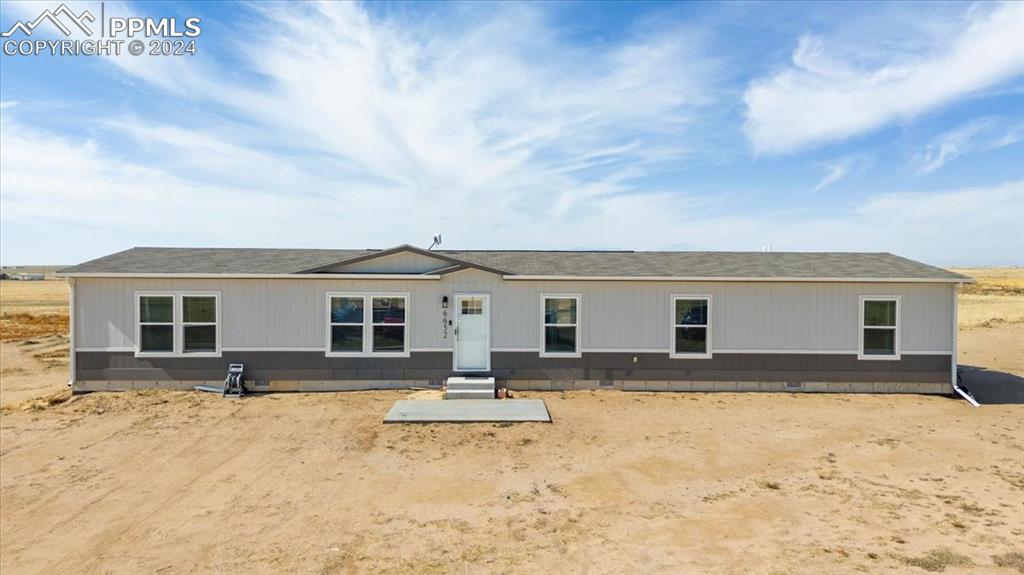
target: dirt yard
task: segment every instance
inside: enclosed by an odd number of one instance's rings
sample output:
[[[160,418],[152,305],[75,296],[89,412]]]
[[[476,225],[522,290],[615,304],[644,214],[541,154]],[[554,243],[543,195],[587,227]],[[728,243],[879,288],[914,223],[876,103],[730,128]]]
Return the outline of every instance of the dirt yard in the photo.
[[[1021,406],[968,407],[963,401],[921,397],[585,392],[537,394],[547,401],[554,424],[385,426],[379,420],[402,391],[264,396],[236,401],[181,391],[84,395],[39,411],[5,413],[0,431],[2,450],[0,553],[4,573],[339,573],[631,572],[922,572],[914,563],[963,565],[948,572],[1016,573],[993,567],[1000,560],[1024,568],[1024,556],[1012,556],[1024,538]]]
[[[66,389],[68,378],[68,288],[65,280],[27,281],[0,280],[0,405],[16,405],[28,400],[61,392]]]
[[[345,573],[642,572],[781,573],[1024,573],[1024,405],[991,405],[972,410],[962,401],[937,397],[774,394],[658,394],[603,392],[522,394],[546,399],[553,424],[386,426],[379,423],[392,402],[408,392],[267,395],[235,401],[196,393],[166,392],[66,395],[66,293],[61,282],[0,282],[2,369],[0,377],[0,573]],[[1023,374],[1024,318],[1011,314],[1024,300],[1011,284],[995,293],[966,292],[961,302],[961,362]]]

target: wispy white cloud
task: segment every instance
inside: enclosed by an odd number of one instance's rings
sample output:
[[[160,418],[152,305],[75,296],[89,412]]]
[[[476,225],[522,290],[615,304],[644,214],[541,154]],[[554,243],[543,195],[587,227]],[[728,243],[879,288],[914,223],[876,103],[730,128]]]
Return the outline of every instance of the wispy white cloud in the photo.
[[[874,158],[864,154],[852,154],[830,161],[817,163],[827,171],[819,182],[811,189],[810,193],[816,193],[837,182],[845,178],[852,173],[868,169],[874,162]]]
[[[960,223],[970,223],[971,220],[987,211],[996,212],[1015,205],[1021,206],[1024,201],[1024,182],[1017,181],[989,187],[976,187],[934,192],[902,192],[883,194],[873,197],[854,210],[856,214],[873,220],[880,223],[899,222],[926,222],[938,220],[947,221],[955,227]],[[1018,211],[1005,222],[1010,223],[1024,215]],[[995,215],[996,220],[1003,216]],[[1013,226],[1005,226],[1005,230]]]
[[[580,175],[580,169],[607,166],[642,165],[646,174],[665,158],[678,158],[685,150],[682,136],[691,109],[700,103],[711,88],[699,70],[675,65],[698,48],[676,37],[640,38],[598,54],[584,53],[561,43],[540,12],[526,6],[501,8],[502,13],[466,29],[440,34],[435,30],[398,28],[372,19],[352,4],[323,4],[301,9],[271,5],[262,9],[282,27],[279,34],[246,50],[282,102],[268,101],[247,110],[306,138],[384,180],[430,195],[443,191],[446,196],[488,188],[510,194],[571,188],[593,178]]]
[[[496,201],[481,196],[456,208],[446,202],[425,203],[415,195],[392,192],[382,198],[379,188],[359,186],[326,194],[297,194],[285,199],[279,190],[242,179],[241,184],[201,184],[181,174],[132,162],[92,140],[74,140],[6,122],[0,132],[0,170],[4,175],[3,218],[8,225],[47,221],[63,243],[46,261],[70,263],[96,255],[92,250],[112,251],[130,245],[230,245],[292,247],[383,246],[403,242],[422,243],[440,229],[453,246],[488,248],[547,248],[724,249],[752,250],[771,242],[777,250],[860,251],[890,251],[940,264],[977,263],[980,253],[991,264],[1021,264],[1020,246],[1024,245],[1024,182],[1018,181],[987,187],[871,195],[831,214],[815,214],[799,209],[770,210],[751,215],[716,216],[714,201],[673,193],[619,194],[581,188],[569,203],[578,209],[564,209],[559,198],[537,210],[493,208]],[[4,226],[4,254],[17,252],[40,238],[29,235],[11,236]],[[106,238],[106,244],[74,241],[84,233]],[[329,178],[310,176],[308,186],[330,186]],[[901,230],[896,242],[892,230]]]
[[[875,194],[831,214],[814,214],[792,209],[782,209],[751,216],[733,216],[721,218],[705,218],[686,224],[694,235],[718,249],[751,249],[750,242],[771,243],[776,251],[799,250],[824,251],[867,251],[890,252],[940,265],[961,265],[983,263],[995,265],[1023,265],[1024,259],[1024,181],[1012,181],[997,185],[944,190]]]
[[[468,6],[458,12],[465,21],[424,24],[373,17],[356,3],[254,4],[250,26],[227,40],[244,60],[239,70],[209,59],[123,57],[106,59],[122,78],[149,90],[199,103],[199,110],[227,110],[237,125],[227,124],[222,115],[200,112],[186,129],[146,114],[97,119],[96,126],[129,142],[132,158],[53,134],[21,134],[5,120],[6,149],[53,149],[55,154],[77,159],[75,171],[37,167],[20,153],[4,154],[4,219],[77,218],[93,222],[116,217],[110,224],[147,235],[125,216],[127,194],[141,214],[156,210],[166,222],[178,221],[209,243],[223,213],[235,212],[247,225],[233,231],[232,243],[269,243],[284,245],[382,245],[425,238],[440,228],[452,241],[463,236],[465,244],[595,246],[643,242],[648,233],[635,231],[647,222],[669,222],[687,200],[681,192],[638,187],[637,182],[677,166],[691,151],[687,133],[692,112],[714,99],[713,68],[701,56],[700,34],[643,33],[597,50],[583,50],[561,37],[543,8],[531,5]],[[203,214],[159,208],[145,199],[151,194],[176,203],[202,200]],[[302,229],[282,227],[282,212],[270,208],[275,197],[291,211],[302,207],[317,216],[295,216]],[[47,206],[68,202],[69,188],[91,201],[57,216]],[[108,2],[107,13],[136,14],[138,6]],[[622,234],[607,231],[618,221]],[[222,214],[205,220],[207,210]]]
[[[954,100],[980,91],[1021,75],[1021,63],[1024,59],[1024,2],[1008,2],[999,4],[974,6],[968,13],[962,30],[953,38],[933,38],[925,51],[916,46],[911,54],[894,53],[883,66],[868,68],[856,65],[856,57],[839,48],[831,49],[827,40],[811,35],[802,36],[792,58],[792,65],[768,77],[752,81],[744,96],[747,108],[744,130],[756,153],[778,154],[850,137],[870,131],[895,120],[909,118]]]
[[[813,193],[817,192],[845,177],[848,172],[850,167],[849,162],[841,161],[833,164],[822,163],[821,166],[827,169],[827,172],[819,182],[811,191]]]
[[[1024,137],[1024,122],[993,117],[981,117],[938,135],[926,146],[914,155],[912,163],[916,167],[915,172],[920,175],[928,174],[940,168],[948,162],[964,154],[980,150],[991,150],[1020,142]]]
[[[568,210],[556,193],[543,205],[521,205],[522,196],[504,198],[466,193],[460,205],[447,201],[427,201],[416,192],[379,183],[333,182],[330,173],[281,178],[305,189],[297,190],[263,176],[294,165],[279,160],[268,165],[223,163],[217,156],[228,149],[218,142],[201,142],[198,153],[215,157],[202,168],[214,173],[244,168],[256,172],[217,182],[195,179],[193,171],[168,169],[137,163],[91,139],[75,139],[40,131],[6,119],[0,131],[0,170],[3,174],[3,259],[37,248],[38,235],[11,235],[10,230],[40,223],[55,231],[51,237],[61,237],[61,230],[73,230],[67,241],[53,247],[46,260],[69,262],[94,257],[97,249],[109,251],[129,245],[221,245],[301,247],[382,246],[406,242],[418,244],[440,230],[454,246],[548,248],[644,246],[655,247],[666,242],[665,231],[683,221],[689,201],[679,193],[618,194],[614,183],[575,188],[573,193],[587,196],[585,204]],[[162,153],[166,144],[182,136],[172,130],[144,135],[149,141],[158,140],[156,153]],[[99,232],[121,243],[72,242],[76,234]],[[567,199],[569,206],[581,198]]]
[[[728,98],[717,82],[718,68],[702,34],[645,30],[584,49],[564,37],[537,5],[495,5],[462,7],[449,19],[424,23],[371,15],[353,3],[294,4],[259,3],[218,40],[231,47],[232,60],[134,57],[106,58],[109,73],[127,84],[128,95],[145,94],[146,105],[87,115],[74,133],[29,126],[40,104],[27,98],[16,108],[5,107],[0,133],[1,255],[46,253],[40,260],[70,263],[130,245],[229,245],[315,247],[377,246],[424,242],[441,230],[452,247],[513,248],[755,249],[769,242],[783,249],[889,249],[932,260],[959,251],[990,254],[986,226],[1004,225],[1018,198],[985,187],[967,191],[998,212],[986,216],[978,203],[963,207],[964,237],[950,239],[945,214],[908,223],[910,238],[895,243],[872,199],[827,218],[799,209],[722,217],[723,200],[700,192],[702,181],[661,183],[660,176],[681,169],[716,136],[695,128],[701,113]],[[864,75],[842,57],[829,64],[822,49],[808,39],[796,58],[808,74],[838,73],[858,82]],[[864,170],[867,160],[854,153],[823,164],[827,172],[815,192]],[[138,13],[139,5],[107,3],[107,13]],[[951,191],[913,196],[926,204],[941,204]],[[44,253],[38,236],[10,230],[43,229],[51,245]],[[915,202],[890,200],[894,210],[913,211]]]

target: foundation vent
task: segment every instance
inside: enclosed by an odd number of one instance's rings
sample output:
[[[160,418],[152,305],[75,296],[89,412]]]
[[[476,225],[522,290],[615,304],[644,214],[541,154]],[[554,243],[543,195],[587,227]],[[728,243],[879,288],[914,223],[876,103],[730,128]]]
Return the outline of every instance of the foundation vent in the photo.
[[[804,386],[803,382],[791,382],[787,381],[785,384],[785,389],[790,390],[801,390]]]

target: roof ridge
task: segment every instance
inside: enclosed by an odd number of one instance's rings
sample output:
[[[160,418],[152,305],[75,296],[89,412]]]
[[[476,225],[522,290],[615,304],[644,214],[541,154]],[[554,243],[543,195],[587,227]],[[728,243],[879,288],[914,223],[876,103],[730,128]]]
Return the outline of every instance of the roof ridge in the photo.
[[[437,253],[562,253],[627,254],[728,254],[803,255],[887,255],[909,261],[921,263],[890,252],[882,251],[775,251],[766,252],[755,250],[648,250],[584,249],[436,249],[427,251]],[[247,251],[358,252],[375,252],[388,251],[396,248],[318,248],[242,247],[230,246],[226,247],[206,246],[195,247],[189,246],[134,246],[118,253],[132,249],[161,250],[202,250]],[[397,247],[416,247],[403,244]]]
[[[366,252],[379,251],[384,251],[378,248],[305,248],[257,247],[209,247],[173,246],[134,246],[125,251],[133,249],[185,250],[223,250],[240,251],[244,250],[251,251],[319,251],[332,252],[345,251],[349,252],[360,251]]]

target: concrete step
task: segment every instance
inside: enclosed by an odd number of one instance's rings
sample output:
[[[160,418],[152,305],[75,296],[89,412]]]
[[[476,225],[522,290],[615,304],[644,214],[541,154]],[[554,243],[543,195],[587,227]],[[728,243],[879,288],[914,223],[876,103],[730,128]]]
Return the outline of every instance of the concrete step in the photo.
[[[464,399],[483,400],[495,400],[495,395],[494,390],[478,389],[452,390],[450,388],[445,394],[445,399],[448,400]]]
[[[448,390],[482,390],[495,391],[495,383],[477,382],[467,382],[465,383],[450,383],[446,386]]]
[[[473,390],[487,390],[493,392],[495,389],[495,378],[479,378],[457,377],[451,377],[446,380],[447,389],[450,391]]]

